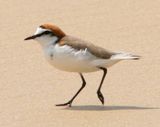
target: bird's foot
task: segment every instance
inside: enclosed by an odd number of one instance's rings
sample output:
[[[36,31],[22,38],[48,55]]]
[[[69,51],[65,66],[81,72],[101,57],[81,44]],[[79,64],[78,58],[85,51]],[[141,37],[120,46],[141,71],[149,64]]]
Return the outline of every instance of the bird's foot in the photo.
[[[99,99],[104,106],[104,98],[102,93],[100,93],[102,92],[98,90],[97,93]]]
[[[60,104],[56,104],[56,106],[67,106],[67,104],[70,108],[72,104],[72,100],[70,101],[69,101],[66,103]]]

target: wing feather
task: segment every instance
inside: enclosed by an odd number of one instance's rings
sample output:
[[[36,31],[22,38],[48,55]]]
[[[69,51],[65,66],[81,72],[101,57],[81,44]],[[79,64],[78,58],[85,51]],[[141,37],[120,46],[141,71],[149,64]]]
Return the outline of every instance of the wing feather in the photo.
[[[61,46],[64,45],[68,45],[72,47],[73,48],[78,49],[76,50],[84,49],[84,50],[86,49],[93,55],[99,58],[105,59],[109,59],[113,54],[114,56],[114,53],[106,50],[105,49],[98,46],[96,46],[93,44],[85,41],[78,38],[77,38],[70,36],[66,35],[68,36],[63,37],[60,41],[59,43]]]

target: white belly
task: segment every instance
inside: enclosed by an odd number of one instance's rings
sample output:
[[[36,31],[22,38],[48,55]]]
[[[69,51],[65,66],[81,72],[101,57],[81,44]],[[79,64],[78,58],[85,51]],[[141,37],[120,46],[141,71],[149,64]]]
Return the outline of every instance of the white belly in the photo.
[[[63,45],[65,46],[59,46],[57,43],[55,46],[51,46],[45,49],[45,55],[49,63],[57,68],[61,70],[72,72],[91,72],[100,70],[97,68],[100,67],[108,67],[115,63],[117,61],[112,61],[108,60],[100,59],[92,55],[92,54],[87,51],[87,49],[83,50],[76,50],[72,48],[69,46]]]

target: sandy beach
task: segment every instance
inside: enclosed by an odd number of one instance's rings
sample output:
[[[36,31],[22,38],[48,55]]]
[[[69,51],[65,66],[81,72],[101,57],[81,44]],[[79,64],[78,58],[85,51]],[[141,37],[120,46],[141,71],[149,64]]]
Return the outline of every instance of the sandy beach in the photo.
[[[37,0],[6,0],[0,2],[0,53],[0,106],[0,127],[89,127],[156,127],[160,126],[160,41],[160,1],[140,0],[111,0],[69,0],[71,1],[63,0],[47,0],[43,1]],[[87,83],[86,87],[75,100],[72,108],[56,107],[54,104],[63,103],[69,100],[81,86],[81,80],[78,74],[65,72],[58,70],[47,63],[40,45],[34,41],[24,41],[24,38],[33,34],[38,26],[47,22],[56,24],[68,34],[82,38],[112,51],[125,51],[142,56],[142,59],[138,61],[124,61],[119,63],[108,69],[108,73],[102,88],[102,91],[105,98],[105,105],[102,106],[97,97],[96,92],[100,82],[102,74],[102,71],[84,74]]]

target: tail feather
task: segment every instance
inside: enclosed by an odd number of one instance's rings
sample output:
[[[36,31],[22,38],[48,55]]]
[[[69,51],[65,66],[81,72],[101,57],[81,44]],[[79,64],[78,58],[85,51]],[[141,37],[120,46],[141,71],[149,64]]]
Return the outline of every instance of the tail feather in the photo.
[[[135,55],[128,53],[120,52],[122,53],[117,53],[112,56],[111,59],[122,60],[136,60],[140,59],[140,56],[136,55]]]

